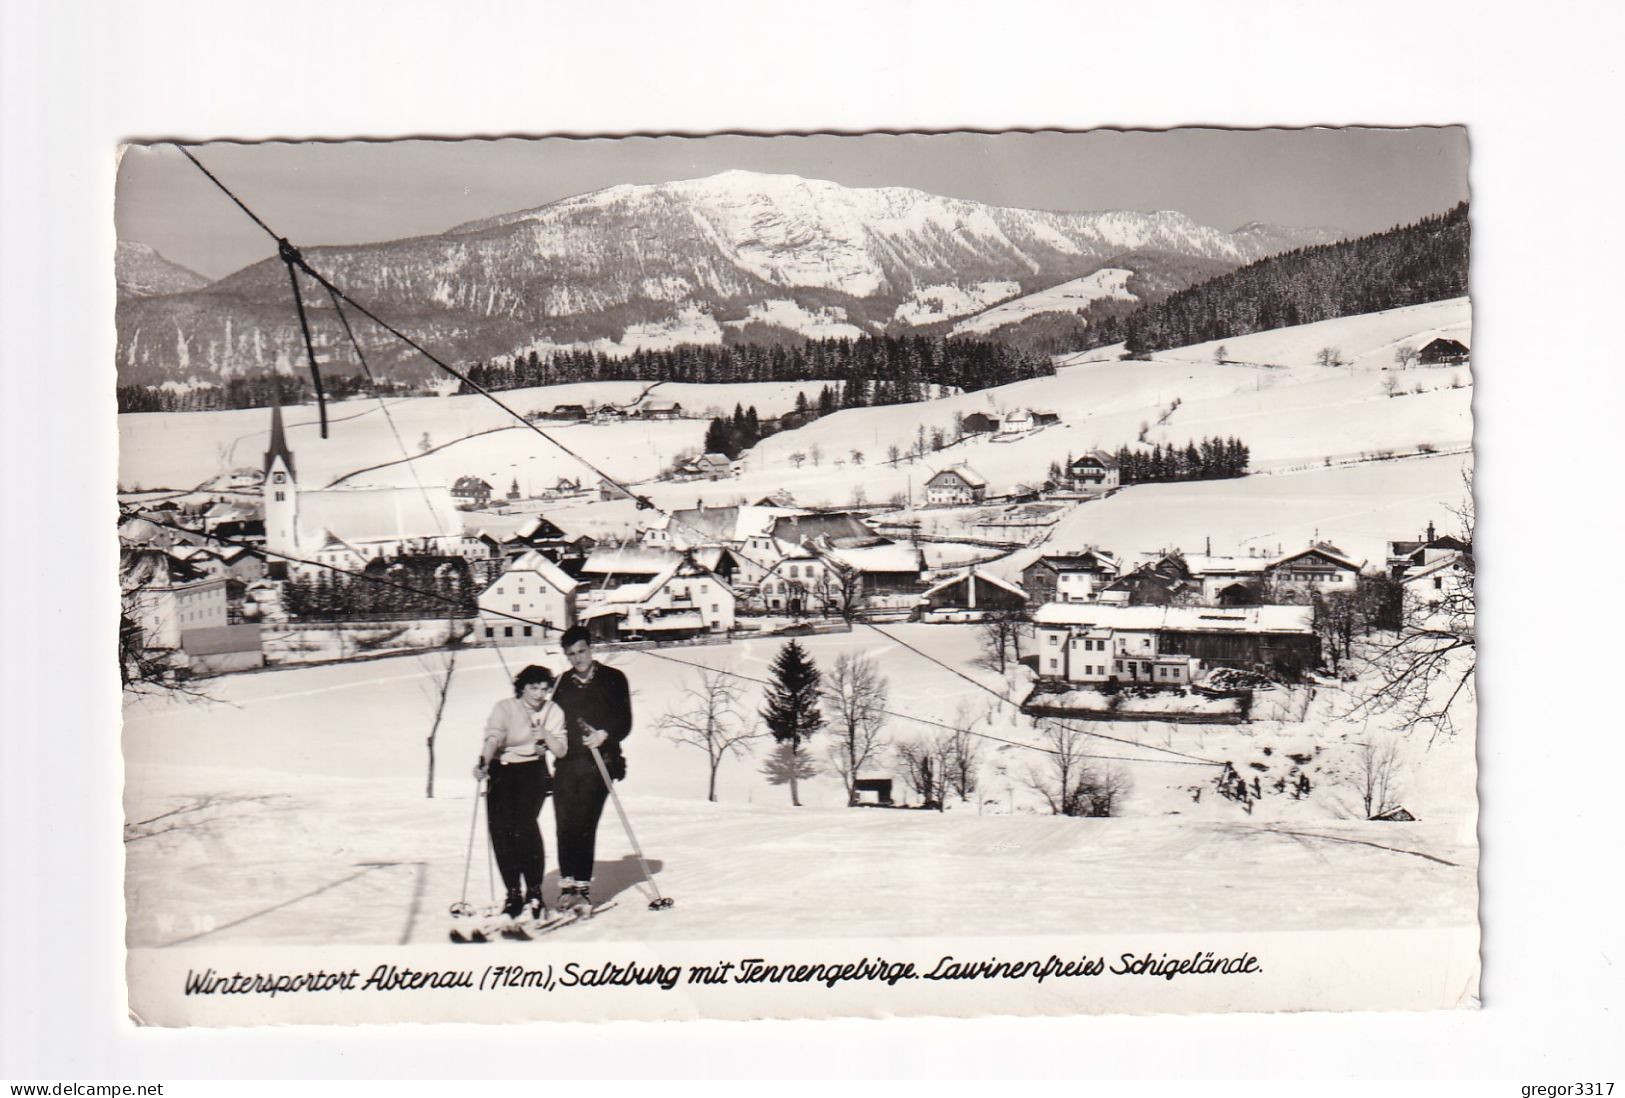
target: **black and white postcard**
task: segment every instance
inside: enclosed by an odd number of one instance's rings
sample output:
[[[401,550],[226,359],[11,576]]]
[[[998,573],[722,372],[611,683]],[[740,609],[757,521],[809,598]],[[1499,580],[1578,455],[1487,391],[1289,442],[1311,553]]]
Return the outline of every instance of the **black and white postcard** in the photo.
[[[129,1005],[149,1025],[1422,1009],[1476,1005],[1479,970],[1471,313],[1466,129],[1435,127],[137,144],[123,148],[117,175],[118,518]]]

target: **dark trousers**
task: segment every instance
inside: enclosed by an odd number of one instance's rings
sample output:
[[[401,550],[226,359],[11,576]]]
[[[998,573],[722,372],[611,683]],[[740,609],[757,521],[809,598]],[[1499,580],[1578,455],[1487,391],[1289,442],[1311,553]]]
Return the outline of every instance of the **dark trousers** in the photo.
[[[509,890],[524,890],[528,895],[541,896],[545,864],[545,850],[538,819],[550,787],[546,766],[543,761],[505,765],[498,761],[491,764],[487,797],[487,818],[494,856],[505,886]]]
[[[590,881],[593,874],[597,828],[608,793],[597,768],[567,767],[561,763],[555,779],[555,814],[560,875],[582,882]]]

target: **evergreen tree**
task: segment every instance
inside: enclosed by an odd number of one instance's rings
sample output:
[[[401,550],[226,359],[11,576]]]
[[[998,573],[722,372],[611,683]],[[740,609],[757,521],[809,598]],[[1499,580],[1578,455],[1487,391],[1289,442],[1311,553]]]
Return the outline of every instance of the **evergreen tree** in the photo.
[[[799,769],[795,759],[802,742],[817,732],[825,724],[819,705],[821,674],[798,641],[790,640],[780,650],[770,668],[773,681],[766,694],[766,705],[759,713],[775,740],[786,747],[791,763],[787,769],[793,805],[800,806],[797,781]]]
[[[732,434],[726,422],[720,418],[715,418],[710,421],[704,440],[704,452],[726,454],[730,459],[737,456]]]

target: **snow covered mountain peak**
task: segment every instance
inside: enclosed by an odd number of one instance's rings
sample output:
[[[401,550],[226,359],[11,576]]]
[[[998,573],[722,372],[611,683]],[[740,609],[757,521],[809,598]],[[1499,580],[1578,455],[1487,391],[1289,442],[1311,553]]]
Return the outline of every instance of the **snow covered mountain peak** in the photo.
[[[737,169],[685,180],[620,184],[458,226],[440,235],[322,250],[330,275],[368,300],[419,318],[419,325],[455,343],[471,361],[542,348],[591,348],[624,354],[671,339],[678,328],[690,342],[717,342],[730,330],[747,339],[906,331],[937,325],[1002,301],[1088,277],[1108,265],[1139,271],[1179,256],[1201,271],[1225,270],[1301,243],[1290,229],[1263,228],[1247,236],[1224,233],[1176,211],[1061,211],[1002,207],[902,186],[855,187],[824,179]],[[286,272],[267,260],[199,292],[217,294],[208,311],[187,311],[183,303],[131,312],[121,329],[121,361],[128,376],[166,377],[182,370],[227,375],[261,353],[265,325],[285,326]],[[171,352],[176,340],[137,337],[179,326],[188,355]],[[226,315],[252,303],[266,318]]]

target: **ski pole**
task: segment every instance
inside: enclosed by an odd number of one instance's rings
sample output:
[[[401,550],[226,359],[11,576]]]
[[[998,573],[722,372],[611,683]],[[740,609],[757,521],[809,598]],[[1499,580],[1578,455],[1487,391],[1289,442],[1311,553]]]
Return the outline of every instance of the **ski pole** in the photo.
[[[648,906],[650,910],[662,910],[673,906],[675,901],[671,898],[662,896],[658,887],[654,880],[614,786],[602,757],[597,748],[589,746],[590,751],[608,791],[631,844],[645,879],[653,891],[655,897]]]
[[[451,906],[450,914],[456,917],[473,915],[473,908],[467,903],[467,895],[472,859],[472,849],[481,796],[480,781],[477,777],[465,858],[465,868],[460,899]]]

